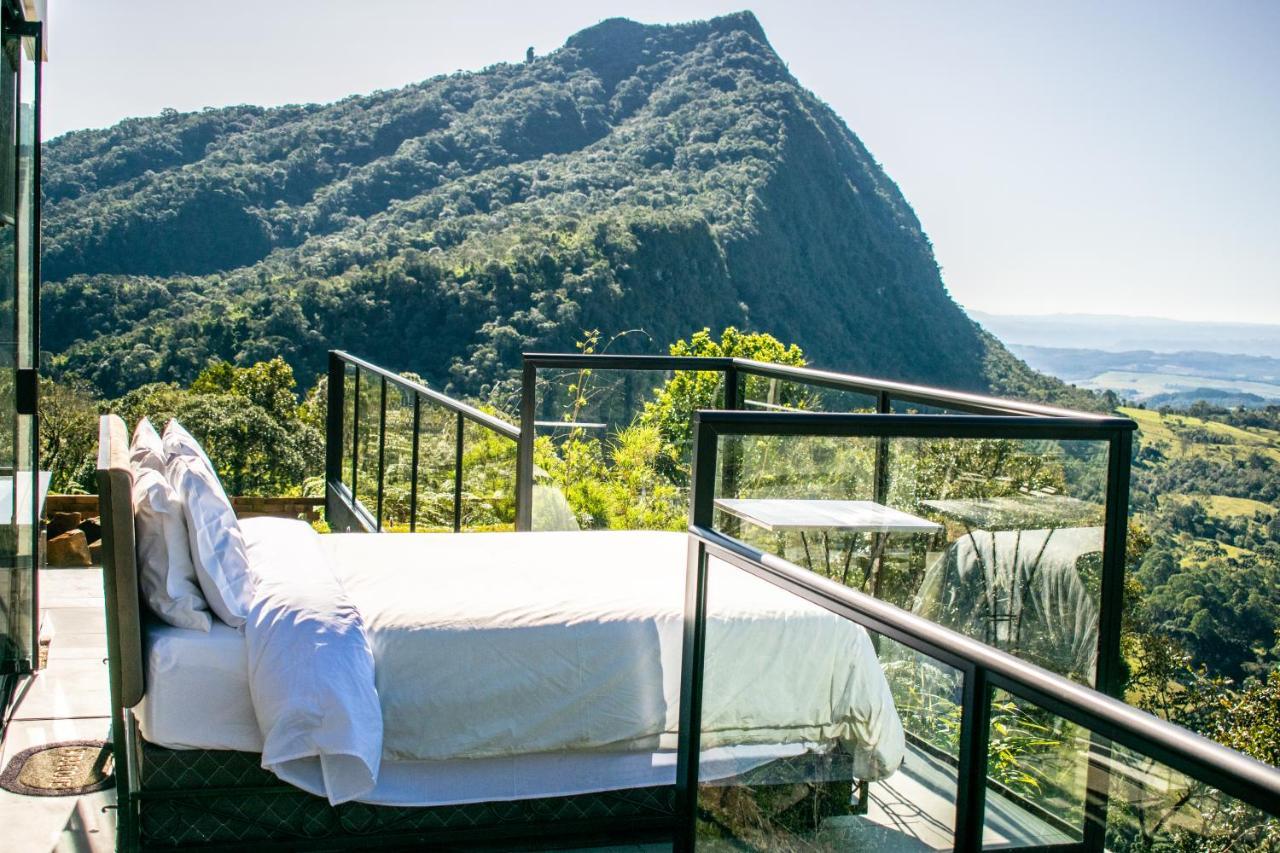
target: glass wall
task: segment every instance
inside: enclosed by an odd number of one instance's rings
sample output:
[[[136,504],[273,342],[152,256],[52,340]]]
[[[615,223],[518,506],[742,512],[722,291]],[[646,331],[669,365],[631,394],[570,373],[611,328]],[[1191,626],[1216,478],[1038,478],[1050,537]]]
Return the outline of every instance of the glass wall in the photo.
[[[6,6],[0,47],[0,711],[4,710],[15,675],[32,670],[37,663],[37,560],[40,510],[48,479],[37,466],[36,371],[38,364],[38,236],[39,44],[36,38],[15,35],[17,23]]]
[[[828,577],[1083,683],[1093,684],[1098,641],[1108,443],[1102,440],[1080,441],[1015,439],[795,436],[721,437],[715,523],[717,529]]]
[[[816,589],[759,576],[714,555],[706,555],[704,626],[694,828],[696,848],[712,850],[814,851],[950,850],[962,833],[960,810],[970,803],[983,849],[1151,851],[1280,851],[1280,802],[1267,813],[1146,752],[1171,749],[1167,738],[1157,746],[1141,720],[1131,722],[1126,746],[1102,735],[1094,727],[1117,723],[1074,722],[1019,694],[1026,686],[966,691],[966,681],[988,671],[954,641],[935,647],[911,624],[890,621],[878,635],[869,618]],[[965,770],[966,730],[985,759],[985,776]],[[1095,704],[1083,698],[1058,697],[1078,720],[1094,720]],[[972,784],[981,784],[982,808],[978,812]],[[1185,731],[1172,740],[1188,742],[1197,737]],[[950,664],[927,652],[956,657]]]
[[[707,568],[706,626],[699,768],[697,847],[714,850],[822,850],[951,849],[955,829],[963,673],[928,655],[867,631],[863,626],[712,557]],[[920,746],[908,745],[902,734],[909,722],[927,738]]]

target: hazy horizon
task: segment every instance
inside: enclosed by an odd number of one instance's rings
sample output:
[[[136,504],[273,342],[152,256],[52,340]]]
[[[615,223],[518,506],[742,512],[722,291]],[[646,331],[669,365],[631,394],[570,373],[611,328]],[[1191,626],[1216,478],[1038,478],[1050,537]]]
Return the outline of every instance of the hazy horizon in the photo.
[[[1280,6],[1239,2],[1212,8],[1198,3],[1056,4],[790,3],[751,3],[772,44],[800,82],[833,106],[902,189],[930,236],[950,294],[968,309],[1004,314],[1096,313],[1141,316],[1158,313],[1173,320],[1280,323],[1280,171],[1272,147],[1280,129],[1280,64],[1271,57],[1280,35]],[[519,62],[531,44],[540,56],[561,46],[569,35],[606,17],[625,16],[651,23],[676,23],[740,10],[742,2],[554,3],[530,7],[508,0],[479,9],[399,0],[368,0],[357,20],[338,0],[285,0],[256,10],[253,25],[193,2],[138,0],[125,8],[82,0],[56,0],[51,9],[50,59],[45,76],[45,137],[174,108],[187,112],[207,106],[324,102],[504,61]]]

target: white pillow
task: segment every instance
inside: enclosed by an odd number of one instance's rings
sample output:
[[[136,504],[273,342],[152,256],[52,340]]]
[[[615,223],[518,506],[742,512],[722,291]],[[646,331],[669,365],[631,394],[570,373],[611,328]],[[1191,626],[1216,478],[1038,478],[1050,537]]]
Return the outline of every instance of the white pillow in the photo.
[[[214,475],[214,481],[217,485],[218,490],[225,496],[225,492],[216,475],[216,469],[200,444],[180,423],[176,418],[171,418],[166,425],[163,437],[163,458],[167,461],[175,454],[180,453],[197,456]]]
[[[210,608],[223,621],[233,627],[240,627],[245,623],[253,592],[244,537],[232,507],[203,449],[174,419],[166,427],[164,438],[168,479],[180,499],[188,530],[190,549],[196,576]]]
[[[211,618],[198,585],[191,557],[187,528],[181,506],[166,476],[160,438],[146,418],[138,423],[130,450],[130,457],[133,474],[132,498],[140,585],[144,599],[152,611],[164,621],[176,627],[208,632],[211,628]]]
[[[135,472],[140,468],[147,467],[164,473],[166,456],[161,438],[147,417],[143,417],[138,423],[134,431],[130,447],[130,462]]]

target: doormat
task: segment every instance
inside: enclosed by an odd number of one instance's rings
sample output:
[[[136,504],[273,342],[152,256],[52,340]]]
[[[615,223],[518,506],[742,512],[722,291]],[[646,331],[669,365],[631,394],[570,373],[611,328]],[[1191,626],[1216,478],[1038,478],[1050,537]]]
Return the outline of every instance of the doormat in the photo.
[[[0,777],[0,788],[17,794],[29,796],[74,796],[102,790],[114,785],[113,760],[110,746],[101,740],[74,740],[41,745],[24,750],[14,755]]]

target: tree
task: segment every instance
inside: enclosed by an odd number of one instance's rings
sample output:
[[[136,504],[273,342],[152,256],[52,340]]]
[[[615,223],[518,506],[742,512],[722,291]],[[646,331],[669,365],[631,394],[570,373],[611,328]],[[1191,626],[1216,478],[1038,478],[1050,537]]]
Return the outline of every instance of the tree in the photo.
[[[692,415],[696,410],[715,408],[718,402],[723,404],[723,392],[720,373],[709,371],[677,371],[657,393],[654,399],[646,404],[637,421],[640,425],[656,427],[663,441],[678,448],[687,448],[692,437]],[[704,357],[733,357],[796,366],[805,365],[804,354],[796,344],[786,345],[768,333],[744,333],[731,326],[724,329],[718,341],[711,336],[710,329],[704,328],[686,340],[680,340],[670,345],[669,352],[672,356]],[[767,384],[767,380],[752,376],[746,383],[747,397]],[[778,404],[794,404],[799,401],[786,400]]]
[[[50,493],[92,492],[96,487],[94,480],[94,464],[97,441],[97,418],[101,404],[85,383],[78,381],[58,383],[43,377],[40,383],[39,416],[39,468],[52,472]]]

